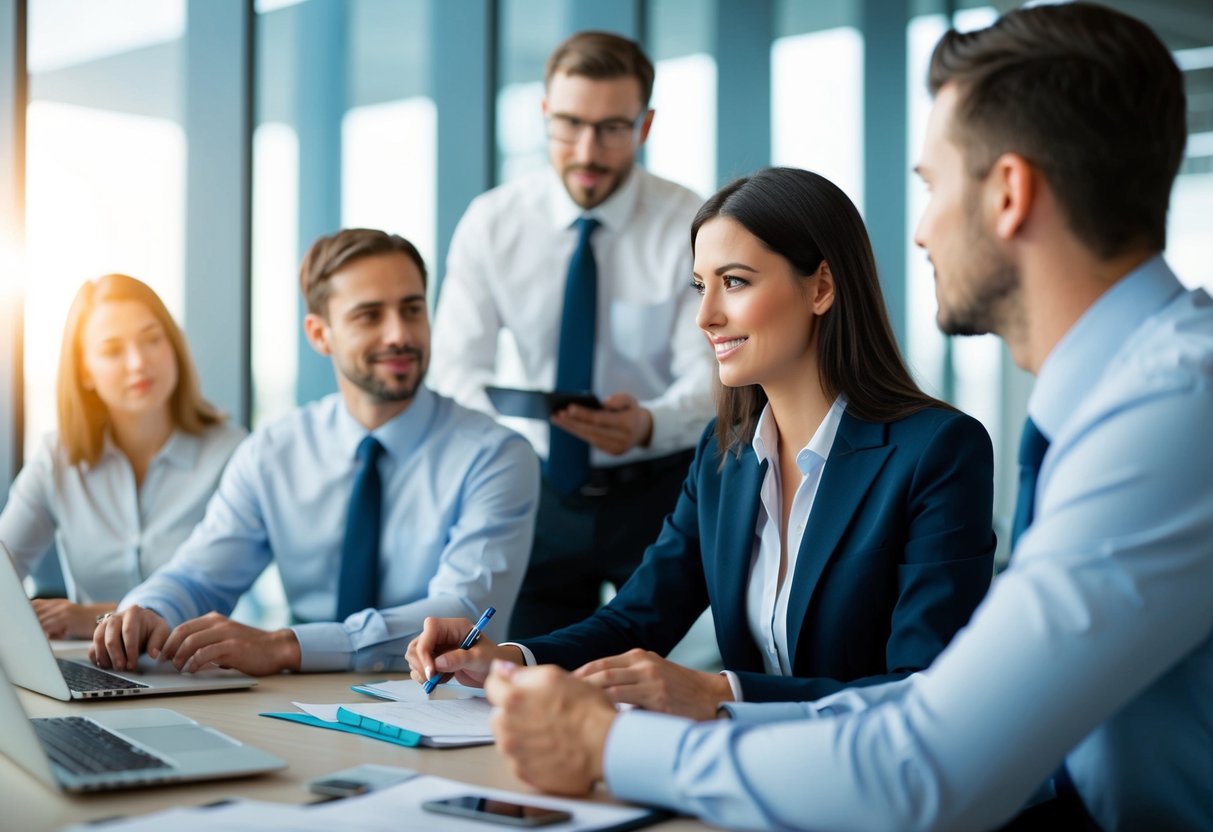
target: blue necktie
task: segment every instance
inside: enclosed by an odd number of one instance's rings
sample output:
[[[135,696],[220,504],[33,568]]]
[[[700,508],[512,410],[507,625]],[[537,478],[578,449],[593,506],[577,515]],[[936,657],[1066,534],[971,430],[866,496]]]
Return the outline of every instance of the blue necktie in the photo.
[[[1019,449],[1020,476],[1016,507],[1012,530],[1012,552],[1021,534],[1033,523],[1036,488],[1040,467],[1050,444],[1049,439],[1042,433],[1030,416],[1025,421]],[[1068,771],[1067,763],[1064,758],[1051,778],[1057,798],[1068,803],[1070,807],[1081,815],[1081,826],[1072,827],[1078,829],[1099,829],[1088,813],[1075,787]]]
[[[1034,507],[1037,481],[1041,464],[1049,445],[1049,441],[1030,417],[1025,422],[1019,450],[1019,485],[1015,512],[1012,529],[1012,552],[1019,537],[1031,524],[1034,518]]]
[[[555,389],[561,391],[588,391],[592,389],[597,290],[597,267],[590,237],[599,224],[598,220],[583,216],[573,223],[578,232],[578,240],[569,264],[562,313]],[[584,484],[589,474],[590,447],[587,443],[552,425],[550,432],[550,445],[548,461],[548,478],[561,494],[571,494]]]
[[[378,459],[384,448],[375,438],[368,435],[359,444],[356,454],[358,465],[355,473],[341,553],[341,564],[337,598],[336,621],[341,621],[352,614],[377,604],[381,501],[381,483],[378,468]]]

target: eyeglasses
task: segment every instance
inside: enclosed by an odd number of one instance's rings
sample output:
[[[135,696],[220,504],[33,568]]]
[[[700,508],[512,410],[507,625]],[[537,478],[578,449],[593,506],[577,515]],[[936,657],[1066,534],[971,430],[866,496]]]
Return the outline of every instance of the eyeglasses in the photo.
[[[547,117],[547,134],[552,140],[572,144],[579,140],[584,128],[592,128],[595,142],[604,150],[620,150],[634,146],[640,129],[647,114],[647,109],[631,121],[621,118],[612,118],[597,122],[586,121],[569,115],[554,114]]]

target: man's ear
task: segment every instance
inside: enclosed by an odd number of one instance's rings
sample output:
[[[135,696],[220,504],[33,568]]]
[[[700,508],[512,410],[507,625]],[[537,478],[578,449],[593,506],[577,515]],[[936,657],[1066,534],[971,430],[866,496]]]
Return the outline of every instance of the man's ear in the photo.
[[[987,208],[993,218],[993,230],[1000,239],[1010,240],[1023,228],[1032,210],[1037,188],[1036,171],[1026,159],[1016,153],[1005,153],[994,162],[986,180]]]
[[[331,355],[331,347],[329,341],[329,328],[327,322],[319,315],[309,312],[305,317],[303,322],[305,334],[312,347],[320,354],[326,356]]]
[[[812,286],[810,301],[813,313],[818,316],[823,315],[832,307],[835,297],[835,283],[828,263],[823,260],[814,275],[815,279]]]

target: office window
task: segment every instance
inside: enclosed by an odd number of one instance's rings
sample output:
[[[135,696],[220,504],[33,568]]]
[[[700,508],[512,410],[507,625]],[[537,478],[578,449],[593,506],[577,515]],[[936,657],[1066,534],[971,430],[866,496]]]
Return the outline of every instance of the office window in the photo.
[[[1184,73],[1189,111],[1189,134],[1183,163],[1173,191],[1168,222],[1168,261],[1187,286],[1203,286],[1213,294],[1213,237],[1210,233],[1210,219],[1213,215],[1213,23],[1205,28],[1207,41],[1177,49],[1174,54],[1178,64]]]
[[[993,336],[947,340],[936,326],[936,304],[933,271],[924,252],[914,244],[913,235],[928,199],[925,187],[912,170],[919,157],[931,101],[926,85],[926,75],[931,53],[939,39],[950,27],[947,17],[941,13],[913,17],[907,33],[908,158],[907,255],[907,358],[920,384],[933,393],[951,398],[958,406],[981,419],[992,432],[998,427],[999,375],[997,368],[1000,347]],[[981,28],[993,22],[997,15],[992,8],[978,8],[957,13],[955,25],[962,30]]]
[[[836,183],[863,213],[864,163],[863,83],[864,39],[858,27],[856,3],[809,4],[783,0],[776,3],[776,38],[771,47],[772,98],[772,164],[811,169]]]
[[[416,245],[432,271],[436,268],[436,109],[429,92],[428,3],[423,0],[304,0],[298,3],[264,0],[257,5],[257,82],[253,172],[252,303],[253,421],[255,426],[290,411],[295,405],[336,388],[327,360],[317,360],[301,342],[302,305],[297,280],[299,259],[316,236],[351,226],[379,228],[405,236]]]
[[[55,427],[55,386],[60,342],[67,309],[81,283],[106,273],[123,271],[155,288],[177,320],[183,322],[185,169],[187,142],[181,123],[182,39],[186,30],[184,0],[100,0],[84,3],[55,0],[30,0],[28,31],[30,102],[27,114],[27,250],[25,296],[25,452],[28,458],[43,434]]]
[[[498,72],[499,84],[496,100],[496,181],[501,184],[547,166],[547,139],[541,110],[544,93],[544,70],[546,59],[554,47],[567,35],[564,16],[565,4],[560,0],[501,0],[498,40]]]
[[[647,51],[655,65],[655,80],[651,106],[657,112],[644,152],[645,166],[653,173],[681,184],[705,198],[716,191],[716,160],[717,86],[716,63],[711,54],[712,22],[703,5],[692,0],[651,0],[647,7]]]

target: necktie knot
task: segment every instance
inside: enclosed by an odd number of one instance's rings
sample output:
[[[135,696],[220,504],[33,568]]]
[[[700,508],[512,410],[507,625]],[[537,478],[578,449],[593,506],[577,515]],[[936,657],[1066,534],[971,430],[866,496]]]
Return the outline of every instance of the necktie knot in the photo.
[[[1012,548],[1033,521],[1037,481],[1041,464],[1050,444],[1048,438],[1042,433],[1030,416],[1025,422],[1019,450],[1019,486],[1015,512],[1012,525]]]
[[[375,464],[384,449],[381,443],[373,435],[368,435],[359,444],[356,451],[356,458],[361,465],[371,464]]]
[[[1018,461],[1020,465],[1038,469],[1050,444],[1048,438],[1042,433],[1030,416],[1025,422],[1020,444]]]
[[[573,224],[578,232],[578,246],[584,245],[592,233],[601,225],[600,221],[593,217],[589,216],[581,216]]]

